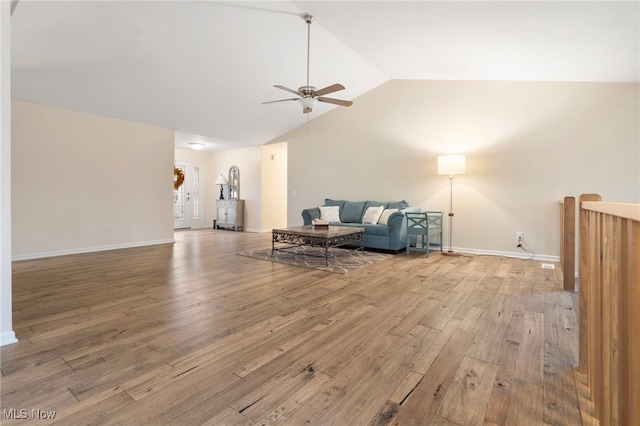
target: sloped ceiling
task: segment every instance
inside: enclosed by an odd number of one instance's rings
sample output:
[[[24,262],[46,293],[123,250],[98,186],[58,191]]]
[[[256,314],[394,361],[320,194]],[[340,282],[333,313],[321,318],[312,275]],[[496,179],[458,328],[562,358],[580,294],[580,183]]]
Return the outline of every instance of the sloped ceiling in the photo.
[[[308,12],[316,17],[311,29],[311,84],[319,88],[339,82],[347,88],[330,96],[357,101],[358,96],[391,79],[573,81],[640,82],[640,2],[609,2],[474,1],[470,2],[298,1],[291,2],[127,1],[46,1],[20,0],[12,16],[12,98],[175,129],[178,147],[186,147],[189,141],[203,141],[210,151],[263,144],[336,107],[324,104],[317,105],[310,117],[303,115],[297,101],[263,105],[265,101],[292,97],[273,87],[274,83],[294,88],[306,84],[307,26],[300,16]]]

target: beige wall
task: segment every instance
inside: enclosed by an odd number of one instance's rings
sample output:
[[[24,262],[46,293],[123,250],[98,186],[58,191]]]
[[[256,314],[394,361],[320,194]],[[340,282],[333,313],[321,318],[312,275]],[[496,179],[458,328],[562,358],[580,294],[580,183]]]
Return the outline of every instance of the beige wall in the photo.
[[[241,178],[240,196],[246,201],[245,216],[245,230],[257,232],[286,225],[286,144],[245,148],[215,153],[174,149],[174,134],[171,130],[26,102],[12,100],[12,180],[13,190],[12,205],[13,225],[12,252],[14,260],[173,241],[173,194],[172,187],[174,159],[201,164],[203,172],[203,227],[211,227],[215,214],[215,203],[220,191],[214,183],[219,173],[227,176],[229,167],[236,165],[240,168]],[[268,201],[272,206],[262,211],[262,205]],[[272,161],[271,156],[278,156],[278,161]],[[273,188],[284,188],[280,193]],[[261,199],[266,193],[268,200]]]
[[[175,158],[204,163],[204,226],[211,226],[218,189],[213,183],[218,173],[226,176],[231,165],[239,166],[241,174],[240,197],[246,201],[245,230],[257,232],[280,226],[301,224],[301,209],[318,205],[326,198],[404,200],[427,209],[449,210],[449,177],[437,175],[436,158],[440,154],[461,153],[467,154],[467,173],[454,178],[454,247],[473,252],[515,253],[515,232],[524,232],[527,245],[540,256],[558,256],[557,201],[564,196],[597,191],[608,201],[640,202],[639,84],[573,83],[391,81],[358,98],[351,108],[337,108],[267,145],[208,154],[173,149],[173,131],[150,126],[17,101],[12,101],[13,259],[173,240],[171,166]]]
[[[221,174],[228,178],[228,172],[230,167],[234,165],[238,166],[240,173],[240,199],[245,200],[244,222],[245,230],[251,232],[259,232],[261,228],[261,169],[262,151],[260,146],[244,148],[213,153],[211,166],[213,171],[214,181],[217,176]],[[225,199],[228,199],[228,187],[225,186],[224,191]],[[219,189],[216,189],[216,200],[219,195]]]
[[[515,247],[515,232],[524,232],[526,245],[541,257],[558,257],[558,200],[565,196],[591,192],[600,193],[606,201],[640,202],[640,84],[576,83],[413,81],[393,80],[361,96],[348,108],[338,108],[279,138],[273,142],[288,142],[288,225],[302,224],[301,209],[321,204],[325,198],[357,200],[406,200],[425,209],[449,211],[449,178],[437,174],[436,157],[443,154],[467,154],[467,173],[454,179],[454,227],[453,246],[463,250],[501,254],[520,253]]]
[[[173,241],[172,186],[173,176],[174,134],[172,130],[14,100],[12,106],[12,252],[15,259],[148,244]],[[114,233],[109,235],[108,229],[113,227]]]
[[[269,232],[275,228],[287,227],[287,160],[288,156],[286,143],[273,144],[262,146],[261,195],[261,232]]]

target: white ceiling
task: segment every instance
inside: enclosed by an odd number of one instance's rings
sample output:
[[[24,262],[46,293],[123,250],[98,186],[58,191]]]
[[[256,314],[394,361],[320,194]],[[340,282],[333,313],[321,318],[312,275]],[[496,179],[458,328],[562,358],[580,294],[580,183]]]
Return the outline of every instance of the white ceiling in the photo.
[[[46,1],[20,0],[12,17],[12,98],[155,125],[176,130],[176,147],[187,147],[190,141],[203,141],[209,151],[259,145],[308,122],[297,101],[263,105],[264,101],[289,98],[293,95],[273,87],[274,83],[296,89],[306,83],[307,26],[299,15],[310,13],[316,18],[311,27],[311,58],[310,83],[319,88],[339,82],[347,89],[328,96],[351,100],[391,79],[640,82],[640,1],[611,2],[475,1],[468,2],[396,1],[326,1],[260,2],[160,1]],[[311,119],[336,107],[319,103],[311,115]]]

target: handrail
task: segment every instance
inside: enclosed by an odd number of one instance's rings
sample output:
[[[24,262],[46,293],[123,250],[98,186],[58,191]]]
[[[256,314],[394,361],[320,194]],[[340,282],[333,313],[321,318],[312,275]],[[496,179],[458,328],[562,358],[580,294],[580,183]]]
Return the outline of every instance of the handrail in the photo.
[[[588,398],[593,404],[593,414],[602,425],[640,425],[640,323],[640,203],[604,203],[599,195],[587,194],[580,197],[580,237],[579,252],[580,268],[579,289],[580,313],[579,373],[586,375],[587,386],[590,391]]]
[[[581,206],[585,209],[620,217],[622,218],[640,222],[640,204],[636,203],[603,202],[584,201]]]

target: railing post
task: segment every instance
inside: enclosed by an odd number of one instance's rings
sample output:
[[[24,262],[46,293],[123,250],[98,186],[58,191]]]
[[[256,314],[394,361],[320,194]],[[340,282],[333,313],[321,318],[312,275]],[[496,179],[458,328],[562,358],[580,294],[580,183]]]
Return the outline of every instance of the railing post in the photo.
[[[576,246],[575,223],[575,197],[571,196],[566,196],[561,204],[561,221],[560,244],[560,260],[563,276],[563,288],[567,291],[575,291],[575,264]]]
[[[588,212],[582,208],[583,201],[601,201],[601,196],[594,194],[584,194],[579,197],[580,208],[579,221],[579,310],[579,371],[584,374],[589,378],[590,365],[589,358],[589,350],[591,330],[591,322],[589,304],[590,299],[589,295],[592,286],[591,281],[592,278],[589,273],[589,251],[586,242],[589,241],[589,226],[588,222],[589,218]]]
[[[620,379],[620,405],[621,413],[619,425],[640,423],[640,407],[638,403],[640,399],[640,263],[640,221],[625,220],[622,224],[621,237],[622,241],[621,270],[620,278],[621,286],[619,295],[620,305],[620,316],[622,324],[620,332],[620,345],[619,349],[621,370]]]

